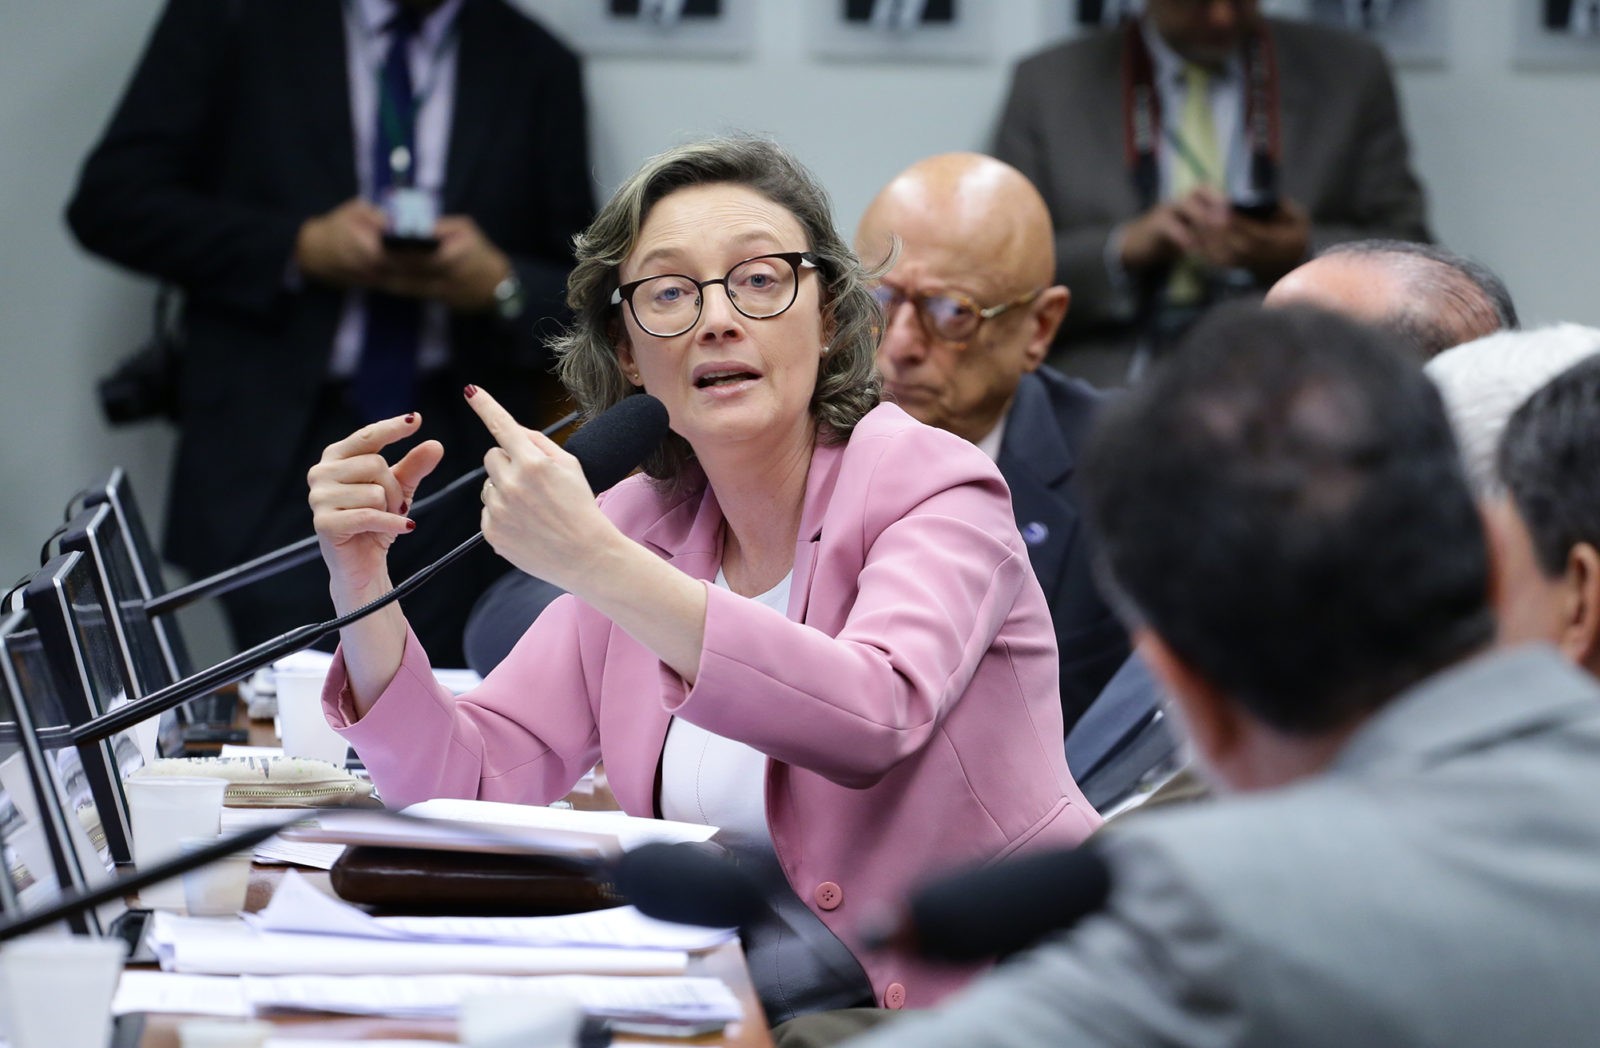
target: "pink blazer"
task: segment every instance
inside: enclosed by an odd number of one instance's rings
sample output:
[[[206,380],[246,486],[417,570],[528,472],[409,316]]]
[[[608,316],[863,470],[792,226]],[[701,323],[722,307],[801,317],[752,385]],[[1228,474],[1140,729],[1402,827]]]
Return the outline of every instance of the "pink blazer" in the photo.
[[[604,512],[625,532],[708,586],[704,649],[693,689],[612,622],[569,594],[551,605],[481,686],[458,699],[438,684],[413,636],[396,678],[365,717],[352,724],[342,660],[336,660],[324,692],[325,711],[363,758],[388,805],[398,807],[439,795],[544,804],[560,797],[600,758],[620,805],[632,815],[656,816],[655,781],[670,718],[676,715],[769,755],[765,811],[778,856],[796,893],[858,955],[882,1004],[929,1006],[970,978],[972,970],[926,965],[908,955],[862,950],[858,930],[893,911],[917,882],[950,867],[999,859],[1026,847],[1075,845],[1101,821],[1074,785],[1064,759],[1053,629],[1013,518],[1007,490],[995,465],[973,445],[883,404],[861,420],[846,445],[818,445],[810,467],[787,616],[710,584],[720,563],[723,519],[711,491],[665,499],[642,477],[629,478],[601,499]]]

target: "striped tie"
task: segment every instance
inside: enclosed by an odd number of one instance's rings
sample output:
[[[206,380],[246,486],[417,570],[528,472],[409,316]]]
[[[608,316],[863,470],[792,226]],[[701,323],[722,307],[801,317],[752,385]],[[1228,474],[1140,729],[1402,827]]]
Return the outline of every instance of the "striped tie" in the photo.
[[[1170,184],[1172,199],[1180,199],[1199,186],[1221,187],[1223,167],[1210,98],[1211,73],[1202,66],[1191,63],[1184,67],[1185,97],[1176,134],[1169,139],[1171,145]],[[1192,305],[1201,301],[1205,284],[1205,269],[1201,260],[1187,256],[1175,266],[1167,288],[1168,303],[1176,305]]]

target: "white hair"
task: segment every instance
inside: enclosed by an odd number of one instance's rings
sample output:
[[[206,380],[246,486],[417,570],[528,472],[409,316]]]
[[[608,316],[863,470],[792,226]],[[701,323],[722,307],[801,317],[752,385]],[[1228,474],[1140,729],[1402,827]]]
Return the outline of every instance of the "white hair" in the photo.
[[[1442,352],[1423,367],[1440,390],[1459,445],[1469,481],[1480,500],[1503,493],[1505,487],[1494,466],[1502,430],[1516,409],[1547,382],[1578,361],[1600,350],[1600,329],[1565,323],[1529,330],[1497,332]]]

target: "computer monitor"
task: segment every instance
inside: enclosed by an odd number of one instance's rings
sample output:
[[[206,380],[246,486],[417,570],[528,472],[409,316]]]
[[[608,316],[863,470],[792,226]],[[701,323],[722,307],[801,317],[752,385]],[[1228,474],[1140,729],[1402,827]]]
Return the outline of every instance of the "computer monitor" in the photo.
[[[141,697],[172,683],[174,679],[153,622],[146,609],[145,597],[113,509],[108,503],[86,508],[67,523],[60,537],[60,549],[84,553],[91,561],[96,587],[118,646],[123,687],[131,697]],[[161,714],[157,723],[157,749],[160,756],[179,757],[184,753],[183,727],[175,710]]]
[[[57,852],[57,843],[63,836],[52,833],[47,821],[54,813],[54,805],[41,803],[42,788],[39,765],[39,750],[29,725],[22,719],[5,673],[0,669],[0,914],[10,917],[43,910],[61,897],[63,855]],[[26,619],[25,613],[11,613],[0,619],[0,637],[14,632]]]
[[[0,762],[0,781],[17,814],[10,820],[25,827],[23,834],[6,833],[6,847],[17,849],[17,859],[34,874],[28,878],[7,878],[20,887],[8,902],[24,912],[53,904],[64,891],[81,890],[106,883],[115,867],[79,749],[73,742],[69,720],[39,634],[28,612],[15,612],[0,620],[0,717],[8,718],[0,727],[5,757]],[[102,935],[126,907],[114,904],[78,916],[69,922],[75,931]],[[37,834],[28,832],[28,823],[37,823]],[[8,852],[7,870],[14,869]]]
[[[129,696],[123,682],[120,650],[101,595],[97,591],[92,559],[77,550],[55,556],[33,576],[24,590],[24,602],[40,638],[55,685],[60,711],[67,727],[75,727],[122,704]],[[97,743],[84,743],[79,749],[84,775],[100,819],[111,857],[117,863],[132,862],[130,820],[121,780],[145,763],[135,728]]]
[[[161,559],[151,540],[125,470],[119,465],[85,491],[82,501],[85,507],[104,504],[112,507],[135,574],[146,600],[168,593],[163,577]],[[173,680],[193,675],[195,668],[180,630],[171,616],[159,616],[152,620]]]

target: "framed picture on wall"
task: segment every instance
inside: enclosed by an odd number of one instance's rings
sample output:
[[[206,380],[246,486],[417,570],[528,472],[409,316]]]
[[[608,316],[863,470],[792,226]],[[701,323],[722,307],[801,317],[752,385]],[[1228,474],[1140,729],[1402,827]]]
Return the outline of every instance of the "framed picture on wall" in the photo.
[[[1311,20],[1365,34],[1380,44],[1396,65],[1411,67],[1440,67],[1446,63],[1447,49],[1445,3],[1441,0],[1309,0],[1306,13]]]
[[[1600,0],[1520,0],[1515,6],[1513,64],[1518,68],[1536,70],[1600,70]]]
[[[1041,9],[1043,42],[1048,43],[1069,36],[1086,34],[1114,27],[1126,19],[1135,18],[1144,12],[1145,0],[1048,0]],[[1270,16],[1303,17],[1311,0],[1259,0],[1260,11]]]
[[[992,22],[999,14],[995,0],[807,0],[805,8],[809,22],[809,48],[813,56],[830,59],[877,61],[933,61],[974,62],[989,58],[993,46]]]
[[[1075,25],[1081,29],[1089,30],[1100,27],[1117,25],[1125,19],[1135,17],[1142,7],[1142,0],[1075,0],[1072,4],[1072,18]]]
[[[512,0],[582,55],[634,55],[658,57],[748,57],[755,48],[755,0]]]

